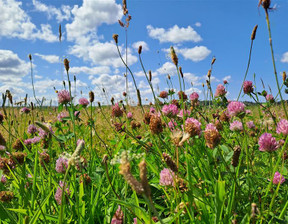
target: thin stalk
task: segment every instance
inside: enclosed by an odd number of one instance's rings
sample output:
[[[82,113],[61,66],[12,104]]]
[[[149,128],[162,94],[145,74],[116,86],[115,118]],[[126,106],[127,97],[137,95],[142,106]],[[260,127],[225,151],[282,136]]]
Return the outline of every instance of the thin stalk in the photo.
[[[253,40],[251,40],[251,43],[250,48],[248,61],[245,74],[244,77],[241,87],[239,94],[237,98],[237,102],[239,99],[243,88],[243,84],[246,79],[249,69],[250,65],[252,52],[253,44]]]
[[[265,9],[266,19],[269,35],[269,41],[271,52],[272,59],[274,71],[275,78],[276,80],[277,86],[279,93],[279,94],[281,101],[282,106],[285,113],[286,119],[288,119],[288,115],[287,112],[283,99],[281,92],[281,91],[278,79],[276,67],[275,61],[273,48],[272,41],[272,37],[271,33],[270,22],[269,18],[268,9]]]

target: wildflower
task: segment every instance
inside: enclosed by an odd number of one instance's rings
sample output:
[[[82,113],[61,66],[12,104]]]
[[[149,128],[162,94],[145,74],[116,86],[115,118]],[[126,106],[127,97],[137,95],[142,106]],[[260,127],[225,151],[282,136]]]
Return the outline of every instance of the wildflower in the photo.
[[[286,119],[282,119],[278,122],[277,126],[276,131],[278,134],[282,134],[281,133],[286,136],[288,135],[288,121]]]
[[[112,116],[115,117],[122,117],[123,113],[123,112],[119,106],[119,104],[117,103],[113,106],[112,107]]]
[[[168,122],[168,126],[171,131],[175,129],[176,126],[177,128],[177,124],[175,120],[174,122],[174,119],[170,119],[172,120]]]
[[[237,167],[239,163],[239,159],[241,151],[241,147],[239,146],[235,146],[233,151],[234,151],[231,163],[232,166]]]
[[[120,205],[119,204],[118,208],[113,216],[112,221],[111,219],[111,224],[123,224],[123,219],[124,215],[122,210],[121,209]]]
[[[80,178],[80,183],[84,182],[86,184],[84,185],[89,185],[92,181],[90,176],[86,173],[85,173],[81,175]]]
[[[278,146],[278,144],[275,138],[271,136],[273,135],[269,133],[265,133],[261,135],[258,142],[259,146],[259,150],[262,151],[273,151],[277,150]]]
[[[7,191],[1,191],[0,194],[0,201],[5,202],[9,202],[13,199],[14,195],[13,192]]]
[[[68,167],[68,159],[63,157],[59,157],[56,162],[56,165],[55,170],[59,173],[65,173],[65,172]]]
[[[130,119],[134,118],[133,117],[133,116],[132,112],[128,112],[127,114],[127,118]]]
[[[26,153],[20,152],[13,152],[11,156],[10,154],[10,160],[13,160],[16,164],[16,160],[21,166],[24,162],[25,158],[27,155]]]
[[[200,136],[202,131],[201,130],[201,124],[197,119],[191,118],[187,118],[185,122],[185,131],[190,134],[191,137],[193,137],[197,135]]]
[[[62,199],[63,189],[64,185],[62,181],[60,181],[54,197],[56,201],[59,204],[57,205],[61,205],[62,203]],[[71,192],[68,187],[65,190],[66,196],[65,194],[66,198],[67,200],[67,195],[70,196]]]
[[[50,133],[54,134],[54,132],[50,123],[43,123],[45,124],[41,124],[41,128],[38,129],[39,133],[39,136],[43,139],[45,139],[47,136],[48,138]]]
[[[3,185],[4,184],[7,182],[7,179],[5,175],[2,175],[1,177],[1,181],[0,181]]]
[[[275,102],[274,101],[274,98],[272,94],[267,94],[265,98],[267,98],[265,99],[271,103]]]
[[[178,168],[176,164],[171,157],[171,156],[166,153],[161,154],[163,155],[164,160],[169,168],[173,171],[176,172],[178,172]]]
[[[168,104],[170,105],[164,105],[162,109],[163,114],[166,116],[171,117],[175,117],[178,113],[179,112],[177,106],[173,104]]]
[[[77,146],[74,152],[71,157],[68,161],[68,164],[76,165],[74,164],[79,160],[80,156],[81,153],[84,148],[85,142],[84,140],[80,139],[78,139],[77,144]]]
[[[151,115],[150,122],[149,126],[152,133],[153,134],[158,134],[162,132],[163,130],[161,118],[156,115],[153,115],[152,117]]]
[[[191,112],[192,111],[186,110],[184,110],[184,113],[185,117],[190,116]],[[178,117],[183,118],[183,110],[182,108],[177,116]]]
[[[85,98],[80,98],[79,100],[79,104],[83,106],[83,107],[87,107],[89,103],[89,101]]]
[[[281,174],[277,171],[276,171],[273,178],[273,184],[279,184],[280,183],[281,184],[285,182],[285,179],[282,174]]]
[[[61,104],[66,104],[71,101],[70,93],[66,90],[62,90],[58,92],[58,103]]]
[[[210,123],[211,124],[207,124],[204,133],[204,137],[206,141],[206,145],[211,149],[215,148],[220,142],[221,138],[221,136],[216,127],[214,124]]]
[[[150,107],[149,112],[150,113],[155,114],[156,113],[156,109],[154,107]]]
[[[171,45],[170,49],[171,57],[173,63],[177,66],[178,64],[178,58],[175,51],[173,47]]]
[[[36,131],[38,131],[36,126],[32,124],[30,126],[29,124],[27,131],[29,134],[34,134],[38,132]]]
[[[225,85],[229,83],[228,82],[227,80],[223,80],[223,84]]]
[[[193,92],[190,96],[191,97],[189,97],[192,102],[198,101],[199,97],[199,94],[197,92]]]
[[[20,111],[21,114],[26,114],[30,113],[30,109],[26,107],[23,107]]]
[[[75,117],[78,118],[80,114],[80,111],[75,111],[74,114]]]
[[[227,107],[228,111],[230,116],[238,116],[245,112],[245,104],[244,104],[241,102],[235,101],[233,101],[229,103]]]
[[[2,152],[6,150],[6,147],[2,145],[0,145],[0,152]]]
[[[165,186],[174,186],[174,182],[173,177],[174,179],[175,175],[173,171],[167,168],[164,168],[160,173],[160,185]]]
[[[230,116],[228,111],[223,111],[225,112],[222,112],[220,116],[220,120],[223,122],[228,122],[230,120]]]
[[[179,90],[178,95],[180,101],[183,97],[183,101],[185,101],[187,99],[187,95],[184,93],[186,92],[180,91]]]
[[[249,94],[253,92],[254,88],[253,90],[253,85],[252,81],[244,81],[243,86],[243,90],[245,94]]]
[[[168,92],[166,91],[161,91],[159,95],[159,97],[163,99],[168,98]]]
[[[216,89],[215,96],[216,97],[226,96],[224,95],[228,92],[224,89],[226,88],[221,84],[219,84]]]
[[[246,123],[247,127],[250,129],[254,129],[255,127],[255,125],[253,121],[250,121]]]
[[[140,128],[141,126],[141,124],[139,122],[135,121],[132,120],[130,124],[132,129]]]
[[[69,117],[69,113],[66,111],[64,111],[62,112],[57,115],[57,119],[59,122],[63,122],[63,118],[68,117]]]
[[[14,142],[12,147],[14,147],[12,148],[18,151],[20,151],[24,150],[24,146],[22,142],[24,142],[22,140],[18,139],[17,138],[15,142]]]
[[[234,122],[230,124],[230,130],[233,131],[242,131],[243,129],[243,127],[242,122],[235,120]]]

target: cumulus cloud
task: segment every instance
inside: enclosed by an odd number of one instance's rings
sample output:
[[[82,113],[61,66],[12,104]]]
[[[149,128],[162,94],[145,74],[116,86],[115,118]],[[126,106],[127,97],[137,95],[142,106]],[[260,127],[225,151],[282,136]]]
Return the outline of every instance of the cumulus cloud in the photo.
[[[212,52],[205,46],[196,46],[192,48],[181,48],[175,47],[176,54],[181,55],[186,59],[192,60],[194,62],[198,62],[203,60]],[[169,54],[170,54],[170,49],[163,49],[163,51]]]
[[[106,66],[96,67],[92,67],[83,66],[79,67],[71,67],[69,71],[72,74],[78,74],[85,73],[89,75],[97,75],[105,73],[110,73],[110,68]]]
[[[57,22],[61,22],[64,20],[69,20],[71,16],[71,7],[67,5],[63,5],[59,8],[57,8],[54,6],[50,5],[46,5],[43,3],[39,1],[35,0],[32,0],[33,4],[36,10],[37,11],[46,13],[48,15],[48,19],[56,18]]]
[[[288,63],[288,52],[286,52],[282,55],[281,62],[286,63]]]
[[[178,43],[190,41],[194,42],[198,42],[202,40],[201,36],[190,26],[186,28],[182,27],[178,27],[178,25],[174,25],[174,26],[166,30],[163,28],[155,28],[151,25],[147,25],[148,34],[151,38],[159,40],[161,44],[162,43],[167,42]]]
[[[45,55],[37,53],[36,53],[33,55],[40,57],[41,59],[46,61],[50,63],[59,63],[60,61],[60,57],[56,55]]]
[[[40,31],[35,24],[31,22],[30,17],[21,9],[22,3],[15,0],[0,0],[0,10],[1,14],[0,29],[0,36],[10,38],[17,38],[31,40],[39,39],[40,40],[44,40],[48,42],[53,42],[57,41],[57,36],[52,33],[51,26],[48,24],[41,24]]]
[[[170,62],[165,62],[167,63],[164,63],[161,67],[156,70],[159,74],[163,74],[168,75],[166,74],[173,75],[177,74],[177,72],[176,68],[174,64]]]
[[[98,27],[103,24],[111,24],[115,23],[122,18],[122,9],[120,4],[116,4],[115,0],[96,1],[84,0],[82,6],[75,5],[71,12],[74,18],[72,23],[66,25],[67,37],[69,41],[77,40],[79,42],[84,36],[91,35],[95,37]]]
[[[201,85],[201,82],[202,78],[192,73],[188,73],[190,72],[182,74],[184,75],[184,80],[190,82],[188,83],[192,83],[193,86],[197,86]]]
[[[7,82],[11,81],[15,84],[17,82],[21,81],[22,77],[23,77],[28,74],[30,70],[30,66],[29,63],[24,61],[19,58],[17,54],[9,50],[0,50],[0,81],[3,82]]]
[[[91,46],[87,45],[76,44],[70,48],[69,53],[81,58],[82,58],[87,61],[91,61],[94,64],[98,64],[106,66],[123,67],[125,67],[118,54],[117,49],[114,43],[112,42],[106,42],[102,43],[99,42],[95,43]],[[132,55],[131,51],[132,50],[128,48],[128,65],[134,64],[134,63],[138,61],[136,56]],[[119,49],[122,55],[122,57],[125,57],[125,48],[119,45]]]
[[[137,41],[139,42],[134,42],[132,45],[133,48],[138,51],[139,46],[141,45],[142,47],[142,51],[148,51],[149,49],[148,44],[144,41]]]

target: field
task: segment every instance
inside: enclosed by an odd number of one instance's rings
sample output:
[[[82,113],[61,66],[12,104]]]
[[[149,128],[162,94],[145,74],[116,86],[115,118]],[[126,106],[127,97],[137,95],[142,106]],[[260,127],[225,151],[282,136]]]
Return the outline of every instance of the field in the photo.
[[[213,91],[211,85],[211,75],[216,58],[212,59],[205,86],[203,83],[205,100],[200,101],[198,92],[185,95],[185,77],[179,64],[176,50],[171,46],[170,51],[171,60],[177,71],[179,92],[172,88],[160,91],[158,95],[152,85],[152,74],[146,71],[141,61],[142,46],[139,46],[138,54],[144,74],[153,94],[153,103],[147,104],[142,98],[133,74],[119,50],[119,55],[127,69],[127,77],[133,81],[138,105],[132,105],[129,96],[126,92],[122,93],[124,100],[117,102],[113,97],[107,106],[96,102],[94,92],[89,91],[89,98],[80,98],[77,103],[73,98],[73,81],[69,72],[70,62],[65,57],[63,64],[66,72],[67,84],[60,90],[56,90],[58,105],[44,106],[35,96],[36,102],[27,102],[27,98],[16,105],[9,90],[3,93],[0,114],[0,223],[109,223],[113,224],[140,223],[234,223],[288,223],[288,208],[287,162],[288,125],[287,102],[283,99],[288,83],[285,71],[279,79],[275,66],[272,41],[270,45],[277,86],[277,95],[273,96],[251,81],[246,80],[250,62],[250,56],[239,95],[238,100],[228,100],[227,89],[229,84],[225,81]],[[269,35],[271,35],[269,19],[270,1],[262,0],[259,5],[264,8]],[[251,43],[253,43],[257,30],[255,25],[251,35]],[[113,40],[118,50],[118,34],[113,34]],[[254,104],[242,102],[240,96],[245,96]],[[166,82],[173,86],[169,75]]]

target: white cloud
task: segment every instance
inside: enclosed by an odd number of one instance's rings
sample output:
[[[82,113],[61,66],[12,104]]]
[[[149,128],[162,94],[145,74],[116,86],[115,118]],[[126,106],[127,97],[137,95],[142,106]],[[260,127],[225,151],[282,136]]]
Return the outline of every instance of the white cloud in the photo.
[[[192,60],[194,62],[198,62],[204,60],[211,52],[207,47],[203,46],[195,46],[197,47],[190,48],[186,48],[178,49],[178,52],[183,55],[184,58],[187,59]]]
[[[133,74],[138,77],[145,77],[145,73],[142,71],[138,71],[140,72],[134,72]]]
[[[197,27],[201,27],[203,25],[199,22],[196,22],[195,25]]]
[[[39,1],[35,0],[33,0],[33,4],[36,10],[40,12],[44,12],[47,13],[48,17],[48,19],[52,19],[55,17],[57,21],[57,22],[61,22],[64,20],[69,20],[71,16],[71,10],[70,6],[66,5],[62,5],[61,8],[56,8],[55,6],[49,5],[49,6],[44,4]]]
[[[53,42],[57,41],[57,37],[52,33],[51,26],[48,24],[41,24],[41,30],[37,29],[36,25],[30,21],[30,17],[21,9],[22,3],[15,0],[0,0],[0,12],[1,16],[0,27],[0,36],[11,38],[17,38],[31,40],[39,39],[40,40],[44,40],[48,42]]]
[[[60,57],[56,55],[45,55],[37,53],[36,53],[33,55],[40,57],[41,59],[46,61],[50,63],[60,63]]]
[[[286,63],[288,63],[288,52],[286,52],[282,55],[281,62]]]
[[[71,48],[70,49],[69,53],[82,58],[87,61],[91,61],[94,64],[98,64],[106,66],[123,67],[125,67],[118,54],[117,49],[114,43],[112,42],[106,42],[102,43],[98,42],[91,45],[93,46],[87,45],[75,45]],[[131,65],[137,62],[137,57],[131,54],[131,49],[128,49],[128,65]],[[125,48],[119,45],[119,49],[125,61]]]
[[[170,62],[167,62],[163,64],[162,67],[161,67],[155,71],[159,72],[157,73],[168,75],[166,74],[173,75],[177,74],[177,70],[174,64]]]
[[[149,49],[148,44],[144,41],[137,41],[139,42],[134,42],[132,45],[132,47],[138,51],[139,46],[141,45],[142,47],[142,51],[148,51]]]
[[[221,80],[225,81],[223,80],[230,81],[231,78],[233,78],[229,75],[230,76],[226,76]]]
[[[72,23],[66,25],[67,37],[69,41],[77,40],[78,42],[85,36],[89,35],[96,36],[97,28],[104,23],[108,24],[112,24],[118,22],[118,19],[122,19],[122,9],[120,4],[116,4],[115,0],[95,1],[87,0],[83,0],[82,6],[75,5],[71,11],[74,18]]]
[[[21,81],[22,77],[23,77],[29,73],[30,69],[30,64],[20,59],[17,54],[9,50],[0,50],[0,81],[3,82],[8,82],[10,81],[14,83]]]
[[[110,73],[110,68],[106,66],[96,67],[89,67],[84,66],[80,67],[71,67],[69,71],[72,74],[76,74],[85,73],[90,75],[94,75],[106,73]]]
[[[154,39],[158,39],[161,43],[167,42],[178,43],[189,41],[196,42],[198,42],[202,40],[201,36],[190,26],[186,28],[182,27],[183,28],[180,28],[176,25],[175,25],[167,30],[163,28],[154,28],[153,26],[149,25],[147,26],[148,34],[149,36]]]
[[[190,85],[191,83],[192,81],[193,86],[197,86],[201,85],[201,82],[202,78],[192,73],[188,73],[190,72],[182,74],[184,75],[184,80],[189,82]]]

